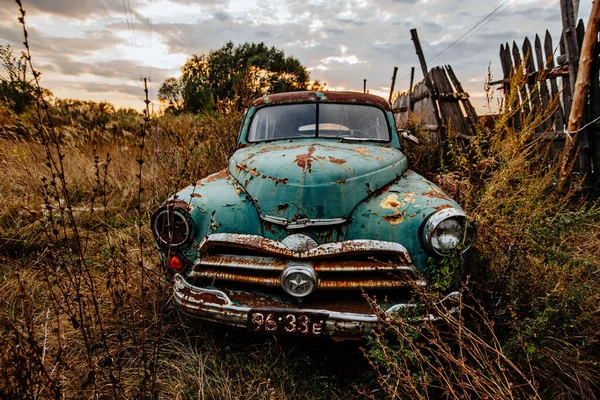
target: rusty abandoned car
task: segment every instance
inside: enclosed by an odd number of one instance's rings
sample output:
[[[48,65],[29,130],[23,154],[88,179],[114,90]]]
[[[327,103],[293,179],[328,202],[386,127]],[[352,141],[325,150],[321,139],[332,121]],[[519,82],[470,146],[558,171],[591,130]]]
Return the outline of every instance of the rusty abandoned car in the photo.
[[[151,225],[165,269],[173,276],[175,301],[186,314],[262,333],[341,336],[364,336],[377,324],[377,317],[363,294],[373,294],[384,312],[392,313],[411,304],[410,286],[427,286],[430,268],[449,251],[466,251],[472,239],[472,231],[461,207],[432,183],[408,168],[389,103],[377,96],[362,93],[309,91],[268,95],[254,101],[243,118],[236,151],[230,159],[228,168],[198,181],[170,198],[152,216]],[[457,296],[457,292],[450,292],[445,299]]]

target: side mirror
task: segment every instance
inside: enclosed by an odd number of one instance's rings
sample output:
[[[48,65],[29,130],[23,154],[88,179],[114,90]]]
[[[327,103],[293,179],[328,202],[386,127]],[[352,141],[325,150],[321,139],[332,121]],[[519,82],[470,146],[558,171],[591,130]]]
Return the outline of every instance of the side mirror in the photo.
[[[400,129],[398,129],[398,131],[401,137],[406,140],[414,144],[420,144],[419,139],[411,134],[410,133],[408,130]]]

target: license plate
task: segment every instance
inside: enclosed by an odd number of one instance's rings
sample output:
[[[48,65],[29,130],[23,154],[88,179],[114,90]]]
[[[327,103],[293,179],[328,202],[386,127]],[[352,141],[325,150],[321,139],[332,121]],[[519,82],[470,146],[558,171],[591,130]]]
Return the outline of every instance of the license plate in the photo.
[[[249,331],[260,333],[277,334],[304,335],[309,336],[322,334],[325,328],[325,323],[329,314],[321,313],[295,311],[259,309],[261,310],[251,310],[248,314],[247,326]]]

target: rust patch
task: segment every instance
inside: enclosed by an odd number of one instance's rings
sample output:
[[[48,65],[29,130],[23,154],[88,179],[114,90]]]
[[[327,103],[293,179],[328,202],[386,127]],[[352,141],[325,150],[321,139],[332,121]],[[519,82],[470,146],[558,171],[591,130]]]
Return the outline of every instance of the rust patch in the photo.
[[[346,179],[338,179],[340,180],[336,180],[336,183],[340,184],[344,184],[346,183]]]
[[[216,173],[210,175],[204,178],[199,181],[200,185],[202,185],[202,183],[207,183],[215,181],[219,179],[223,179],[228,177],[228,173],[226,169],[224,169]]]
[[[391,112],[390,104],[384,99],[378,96],[358,92],[340,91],[317,92],[315,91],[299,91],[295,92],[279,93],[261,97],[253,101],[252,105],[255,107],[265,105],[287,103],[323,101],[342,103],[372,104]]]
[[[249,171],[251,175],[255,176],[255,177],[260,175],[261,174],[257,172],[256,168],[253,168]]]
[[[286,204],[279,205],[277,206],[277,210],[280,211],[285,211],[289,208],[289,204],[285,203]]]
[[[406,216],[407,212],[398,212],[398,214],[394,213],[394,215],[390,216],[389,215],[381,217],[384,219],[382,220],[384,220],[392,225],[397,225],[405,221]]]
[[[279,184],[285,184],[289,183],[289,179],[287,178],[277,178],[269,176],[263,174],[262,176],[261,174],[261,178],[266,180],[267,179],[274,181],[276,185]]]
[[[447,196],[440,192],[432,188],[432,190],[422,193],[423,197],[434,198],[445,200],[450,200]]]
[[[454,208],[450,205],[446,204],[442,205],[438,206],[433,208],[438,211],[441,210],[449,208]]]
[[[365,156],[369,156],[368,149],[363,147],[358,147],[351,150],[358,152],[362,155]]]
[[[225,305],[227,301],[213,294],[209,293],[196,293],[192,291],[188,288],[185,288],[180,290],[182,294],[204,303],[210,303],[220,305]]]
[[[332,156],[329,156],[329,159],[331,163],[338,164],[342,164],[346,162],[346,160],[336,158]]]
[[[202,198],[202,195],[201,195],[197,193],[193,193],[192,196],[198,198]]]
[[[308,169],[310,173],[312,166],[312,162],[315,161],[315,156],[314,158],[313,153],[316,151],[315,147],[311,146],[308,150],[308,154],[301,154],[296,156],[295,162],[300,168],[304,169]]]
[[[398,198],[398,194],[393,193],[395,194],[391,194],[386,197],[380,202],[380,206],[385,209],[396,209],[401,204]]]
[[[385,197],[380,203],[380,208],[392,210],[393,215],[386,215],[382,217],[384,221],[388,222],[392,225],[396,225],[404,222],[407,213],[399,210],[401,207],[405,207],[407,201],[410,202],[413,198],[409,196],[405,196],[405,197],[401,202],[397,193],[392,193]]]
[[[412,203],[414,203],[416,200],[416,193],[414,192],[406,192],[408,193],[404,193],[404,197],[403,202]]]

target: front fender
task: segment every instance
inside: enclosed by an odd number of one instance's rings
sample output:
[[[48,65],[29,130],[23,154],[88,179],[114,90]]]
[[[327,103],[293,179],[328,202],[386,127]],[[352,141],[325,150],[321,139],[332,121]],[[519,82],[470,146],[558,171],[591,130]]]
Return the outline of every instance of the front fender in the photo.
[[[247,195],[239,188],[235,180],[229,177],[225,169],[198,181],[177,193],[174,197],[187,203],[189,212],[194,224],[194,238],[190,243],[190,249],[186,252],[190,259],[195,259],[197,246],[204,236],[211,233],[231,233],[260,234],[261,226],[258,213],[254,205]]]
[[[421,271],[425,271],[427,259],[431,256],[422,245],[420,234],[423,223],[429,216],[437,211],[447,208],[454,208],[462,210],[458,204],[450,198],[437,186],[413,171],[408,171],[403,176],[359,204],[353,211],[351,221],[346,234],[346,239],[370,239],[396,242],[402,244],[409,252],[415,266]]]

